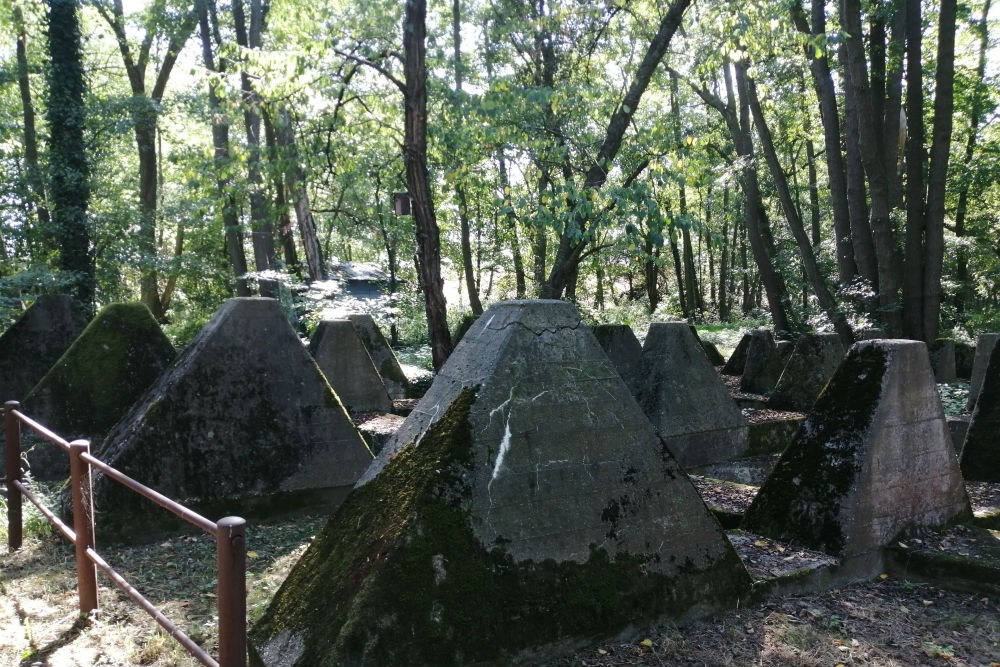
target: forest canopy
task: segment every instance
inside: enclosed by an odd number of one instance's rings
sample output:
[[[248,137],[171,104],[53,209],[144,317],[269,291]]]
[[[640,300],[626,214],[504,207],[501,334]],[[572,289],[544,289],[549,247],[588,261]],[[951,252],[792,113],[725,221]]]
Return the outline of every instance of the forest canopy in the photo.
[[[610,321],[634,312],[706,323],[768,317],[780,335],[833,329],[849,342],[860,327],[880,327],[889,335],[932,341],[943,336],[965,338],[1000,328],[1000,174],[998,7],[989,0],[922,2],[918,0],[673,0],[453,0],[446,2],[247,0],[8,0],[0,9],[0,156],[0,318],[7,322],[40,293],[70,292],[91,308],[115,301],[141,300],[181,343],[226,299],[238,295],[276,296],[307,319],[318,315],[302,296],[307,285],[324,285],[334,262],[374,262],[385,271],[388,306],[413,339],[430,338],[438,366],[451,348],[447,322],[499,299],[544,297],[572,299],[594,321]],[[397,199],[411,206],[410,216],[395,213]]]

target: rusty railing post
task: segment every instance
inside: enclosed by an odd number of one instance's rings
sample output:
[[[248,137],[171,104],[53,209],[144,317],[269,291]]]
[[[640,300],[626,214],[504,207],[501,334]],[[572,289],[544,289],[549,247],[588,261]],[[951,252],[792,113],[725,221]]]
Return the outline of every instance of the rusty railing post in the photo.
[[[14,413],[21,405],[16,401],[8,401],[4,404],[5,426],[5,455],[7,498],[8,526],[8,544],[11,552],[21,549],[23,536],[22,503],[22,493],[15,483],[23,480],[23,472],[21,466],[20,421]]]
[[[247,667],[246,586],[246,552],[245,531],[246,521],[239,517],[226,517],[219,520],[216,533],[217,551],[217,601],[218,605],[219,661],[220,667]]]
[[[90,465],[80,457],[85,453],[89,454],[90,444],[88,440],[75,440],[69,444],[72,506],[75,537],[75,549],[80,611],[85,614],[98,608],[98,595],[96,577],[96,566],[89,558],[86,552],[88,548],[95,549],[93,502]]]

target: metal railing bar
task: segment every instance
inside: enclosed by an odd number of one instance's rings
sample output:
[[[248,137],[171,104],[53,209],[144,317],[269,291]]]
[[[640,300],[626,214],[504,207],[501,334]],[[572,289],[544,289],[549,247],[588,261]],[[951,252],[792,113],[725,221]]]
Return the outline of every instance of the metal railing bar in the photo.
[[[42,504],[26,486],[16,479],[13,483],[29,501],[31,501],[40,512],[71,542],[76,542],[76,532],[59,518],[50,510]]]
[[[216,523],[187,508],[115,469],[89,454],[82,454],[81,459],[85,461],[111,478],[159,505],[181,518],[214,536],[218,532]]]
[[[143,608],[172,637],[182,644],[188,652],[206,667],[220,667],[218,663],[205,651],[172,622],[162,614],[160,610],[152,604],[95,551],[89,547],[85,550],[87,557],[100,569],[122,590],[135,602]]]
[[[67,452],[69,451],[69,442],[41,424],[17,410],[13,410],[13,414],[19,419],[41,435],[60,447]]]

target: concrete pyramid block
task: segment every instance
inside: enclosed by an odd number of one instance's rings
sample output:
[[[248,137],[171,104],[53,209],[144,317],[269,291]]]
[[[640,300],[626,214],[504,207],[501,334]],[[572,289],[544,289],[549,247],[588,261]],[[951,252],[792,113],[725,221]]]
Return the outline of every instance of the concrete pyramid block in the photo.
[[[145,389],[151,385],[176,357],[176,352],[147,307],[139,303],[115,303],[101,309],[87,327],[23,400],[22,410],[68,440],[83,438],[95,441],[104,436],[128,410]],[[62,450],[44,440],[28,455],[32,473],[38,479],[56,479],[69,476],[68,458]]]
[[[369,354],[352,323],[347,320],[324,320],[319,323],[310,341],[309,350],[332,387],[347,409],[352,412],[389,412],[392,408],[392,402]]]
[[[993,340],[993,353],[989,355],[988,363],[978,376],[979,384],[978,395],[961,452],[961,467],[964,477],[969,480],[992,482],[1000,482],[1000,413],[1000,354],[996,353],[997,348]],[[977,363],[980,358],[977,351]],[[982,335],[979,344],[983,343]],[[987,347],[991,341],[987,340]]]
[[[1000,333],[987,333],[979,335],[976,346],[968,398],[966,407],[969,412],[973,411],[982,387],[987,368],[991,360],[997,342],[1000,338]]]
[[[613,364],[622,378],[634,393],[636,389],[636,375],[642,353],[642,347],[631,328],[627,325],[606,324],[593,326],[593,332],[598,342]]]
[[[740,340],[733,352],[723,367],[721,373],[726,375],[735,376],[739,376],[743,374],[747,358],[747,352],[751,338],[751,334],[745,334]]]
[[[726,361],[715,344],[709,341],[701,340],[700,343],[706,356],[713,367],[721,367],[725,365]]]
[[[347,317],[356,328],[357,332],[368,351],[374,364],[382,379],[391,398],[397,399],[406,397],[409,382],[402,370],[394,353],[380,330],[371,315],[365,314],[352,314]]]
[[[937,383],[948,383],[955,382],[957,378],[956,366],[955,341],[951,339],[937,339],[929,348],[930,359]]]
[[[301,558],[250,635],[255,660],[264,665],[425,665],[510,664],[617,633],[638,620],[718,608],[747,590],[748,575],[716,521],[650,425],[590,331],[570,304],[557,301],[516,301],[492,305],[465,336],[401,431]]]
[[[958,379],[969,381],[971,379],[975,355],[975,346],[961,341],[955,341],[955,359],[956,375]]]
[[[819,334],[804,334],[795,342],[795,347],[768,401],[768,407],[776,409],[808,412],[823,389],[833,376],[843,359],[845,351],[838,335],[834,333],[823,333]]]
[[[741,411],[700,347],[699,342],[685,323],[655,323],[650,326],[642,351],[638,374],[641,379],[636,396],[637,401],[680,464],[685,468],[734,459],[744,454],[748,446],[748,424]]]
[[[761,328],[751,332],[746,354],[746,360],[741,379],[740,387],[742,392],[756,394],[766,394],[773,390],[782,372],[784,363],[770,330]]]
[[[910,527],[940,525],[971,511],[934,381],[926,348],[923,342],[899,340],[874,340],[855,343],[815,405],[792,444],[787,448],[744,516],[745,529],[859,562],[878,561],[880,550],[902,531]]]
[[[177,362],[165,372],[107,437],[97,457],[167,496],[221,512],[244,514],[251,501],[301,492],[324,491],[345,495],[373,458],[339,400],[274,300],[261,298],[238,298],[227,301],[191,342]],[[147,511],[119,485],[99,476],[94,482],[95,503],[102,532],[112,532],[129,522],[139,524],[133,513]]]
[[[83,331],[87,323],[84,313],[72,298],[66,295],[41,295],[0,337],[0,395],[3,401],[14,400],[23,400],[26,395]]]

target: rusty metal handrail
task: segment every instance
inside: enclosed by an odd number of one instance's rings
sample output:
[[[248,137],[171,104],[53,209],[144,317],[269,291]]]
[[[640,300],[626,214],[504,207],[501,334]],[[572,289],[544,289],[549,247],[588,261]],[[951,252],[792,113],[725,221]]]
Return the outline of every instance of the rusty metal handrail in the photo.
[[[246,565],[245,520],[239,517],[226,517],[215,523],[113,468],[90,454],[88,440],[68,442],[44,426],[19,411],[17,402],[11,401],[4,405],[5,418],[8,516],[8,543],[12,552],[22,545],[22,496],[26,496],[42,513],[75,546],[80,612],[87,613],[98,608],[96,569],[100,569],[122,590],[148,613],[197,660],[207,667],[246,667]],[[100,556],[95,547],[93,502],[91,480],[91,468],[96,468],[114,480],[212,535],[217,546],[217,595],[219,642],[219,661],[214,659],[166,617]],[[71,529],[36,498],[22,481],[20,441],[20,423],[24,423],[69,453],[74,525]]]

